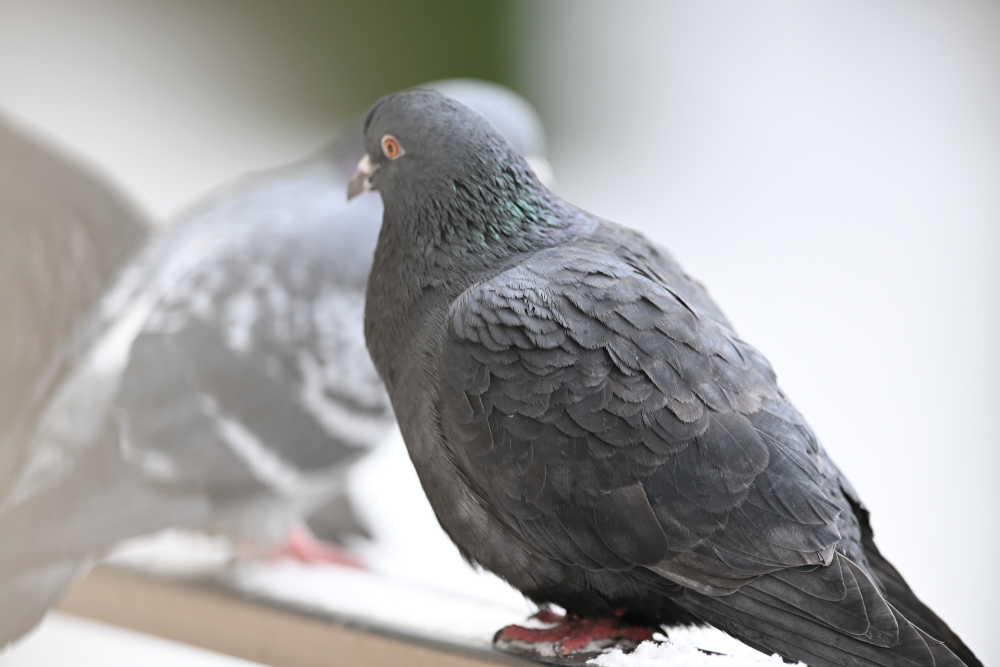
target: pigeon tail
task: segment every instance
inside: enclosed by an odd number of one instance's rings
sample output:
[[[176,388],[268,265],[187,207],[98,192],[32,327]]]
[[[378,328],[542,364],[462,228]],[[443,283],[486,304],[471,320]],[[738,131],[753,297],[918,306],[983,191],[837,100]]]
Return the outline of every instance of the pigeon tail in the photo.
[[[788,659],[801,661],[813,667],[841,667],[845,665],[872,667],[969,667],[946,646],[918,628],[882,598],[872,582],[847,558],[838,554],[837,558],[845,574],[849,570],[857,584],[855,596],[850,593],[842,600],[829,600],[808,595],[783,599],[766,593],[785,586],[773,575],[766,575],[727,596],[710,596],[688,591],[679,602],[701,618],[764,653],[778,653]],[[860,615],[850,616],[852,597],[858,597]]]
[[[943,642],[951,652],[969,667],[982,667],[982,663],[949,626],[918,598],[898,571],[880,552],[875,544],[868,511],[857,501],[848,494],[848,499],[855,514],[861,519],[862,543],[870,568],[884,588],[885,597],[890,604],[904,615],[914,626],[934,639]]]

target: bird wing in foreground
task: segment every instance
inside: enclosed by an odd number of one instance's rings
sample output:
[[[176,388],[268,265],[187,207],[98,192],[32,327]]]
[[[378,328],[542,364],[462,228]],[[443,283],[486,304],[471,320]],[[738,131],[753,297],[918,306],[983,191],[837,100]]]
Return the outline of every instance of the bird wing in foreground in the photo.
[[[100,176],[0,121],[0,313],[0,377],[4,378],[0,399],[0,524],[5,522],[36,454],[34,436],[49,404],[73,370],[79,353],[98,334],[92,314],[124,268],[144,243],[151,229],[141,215]],[[68,558],[9,576],[0,562],[0,646],[29,630],[89,567],[89,559]],[[44,532],[37,522],[29,522],[8,533],[1,529],[4,556],[29,545]],[[56,456],[55,467],[63,460]]]
[[[4,383],[0,404],[0,512],[28,456],[30,435],[45,404],[70,368],[82,334],[89,324],[92,311],[123,268],[145,242],[150,230],[147,221],[118,193],[98,175],[0,120],[0,313],[0,375]]]

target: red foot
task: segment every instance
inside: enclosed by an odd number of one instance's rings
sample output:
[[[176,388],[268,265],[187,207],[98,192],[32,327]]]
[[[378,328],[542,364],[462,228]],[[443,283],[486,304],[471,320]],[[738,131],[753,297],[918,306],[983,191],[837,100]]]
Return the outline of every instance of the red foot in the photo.
[[[303,525],[296,525],[289,530],[285,546],[277,555],[283,555],[304,563],[313,564],[329,564],[360,569],[366,569],[363,563],[355,557],[336,546],[318,539]]]
[[[624,609],[616,610],[613,617],[587,618],[570,615],[565,617],[547,610],[541,610],[531,618],[554,626],[547,628],[527,628],[515,625],[506,626],[498,632],[493,641],[500,647],[524,645],[535,647],[536,652],[545,654],[544,647],[549,644],[556,655],[565,656],[592,646],[604,648],[623,642],[635,645],[653,638],[653,633],[660,629],[628,625],[618,618],[624,613]]]
[[[329,564],[359,569],[367,569],[364,564],[355,557],[336,546],[319,540],[311,533],[305,525],[296,525],[289,529],[284,545],[278,548],[264,548],[258,543],[243,543],[237,545],[236,560],[277,560],[288,558],[307,564]]]

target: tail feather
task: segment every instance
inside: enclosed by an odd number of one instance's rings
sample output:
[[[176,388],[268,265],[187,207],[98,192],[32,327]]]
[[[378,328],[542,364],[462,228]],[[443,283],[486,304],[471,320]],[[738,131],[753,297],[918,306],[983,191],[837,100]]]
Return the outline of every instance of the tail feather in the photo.
[[[851,636],[839,633],[823,625],[757,602],[739,591],[728,596],[714,598],[698,595],[699,601],[684,600],[693,603],[688,607],[700,617],[766,653],[778,653],[787,658],[805,662],[812,667],[842,667],[849,665],[860,667],[932,667],[936,664],[933,653],[914,628],[898,615],[901,627],[899,644],[890,648],[878,647]]]
[[[776,577],[762,577],[743,589],[746,594],[773,606],[821,623],[837,631],[857,637],[863,641],[882,647],[893,647],[899,640],[899,628],[894,616],[875,586],[858,567],[846,558],[835,558],[831,565],[809,572],[784,571],[781,581]],[[798,573],[803,580],[815,576],[836,566],[844,583],[844,594],[840,599],[813,596],[792,584],[796,582],[794,575]]]
[[[961,667],[963,663],[943,644],[917,628],[880,596],[875,586],[859,567],[845,557],[838,555],[848,594],[840,601],[798,595],[790,600],[776,596],[788,592],[785,583],[774,587],[769,574],[729,595],[711,596],[689,592],[678,602],[701,618],[765,652],[777,652],[789,659],[804,661],[812,667]],[[854,613],[858,606],[856,597],[863,599],[869,623],[861,624]],[[840,606],[846,607],[848,614],[830,609]]]
[[[881,554],[870,537],[866,536],[863,542],[866,556],[875,575],[884,586],[886,599],[920,630],[930,637],[944,643],[950,652],[968,667],[983,667],[982,663],[949,626],[921,601],[915,595],[901,575]]]
[[[941,619],[916,596],[902,576],[880,552],[874,542],[874,536],[869,513],[861,504],[853,490],[849,486],[843,489],[853,512],[858,519],[861,530],[862,545],[871,570],[884,590],[885,597],[892,606],[898,610],[916,627],[934,639],[944,642],[948,649],[968,667],[983,667],[982,663],[947,624]]]
[[[917,631],[929,647],[936,662],[936,667],[965,667],[965,663],[955,655],[945,643],[932,637],[918,627],[914,626]]]

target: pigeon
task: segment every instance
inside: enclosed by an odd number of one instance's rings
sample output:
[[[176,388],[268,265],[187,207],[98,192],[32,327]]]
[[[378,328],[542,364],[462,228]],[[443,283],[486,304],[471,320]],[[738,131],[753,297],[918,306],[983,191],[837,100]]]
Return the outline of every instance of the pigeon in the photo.
[[[349,207],[341,194],[363,149],[360,121],[316,154],[291,165],[250,175],[210,196],[149,243],[104,290],[89,316],[88,335],[76,343],[63,376],[42,408],[38,423],[22,438],[26,461],[13,479],[8,503],[0,513],[0,538],[7,545],[0,555],[0,581],[31,590],[42,569],[58,569],[61,579],[53,594],[38,598],[30,614],[12,614],[10,626],[0,622],[0,645],[17,638],[32,625],[105,550],[122,540],[172,527],[192,528],[232,538],[240,554],[256,557],[282,553],[307,561],[361,565],[353,556],[332,546],[368,531],[355,515],[344,491],[348,466],[373,448],[394,423],[387,396],[365,348],[362,323],[365,286],[383,213],[378,199]],[[460,79],[430,84],[489,113],[544,173],[544,136],[536,113],[521,97],[495,84]],[[0,609],[17,608],[0,596]]]
[[[364,125],[366,154],[348,188],[348,198],[377,189],[385,213],[367,289],[365,332],[369,351],[386,387],[413,464],[440,524],[467,560],[502,577],[540,607],[545,628],[504,627],[497,635],[498,646],[558,638],[555,649],[564,654],[607,640],[648,638],[662,626],[710,624],[759,650],[813,666],[981,665],[951,629],[919,600],[874,544],[870,517],[856,492],[782,390],[768,361],[740,337],[700,283],[689,277],[667,251],[636,232],[586,213],[549,191],[510,145],[480,115],[432,91],[410,90],[383,97],[370,111]]]
[[[0,400],[0,517],[17,503],[18,480],[32,464],[31,434],[35,432],[50,401],[68,377],[78,354],[97,334],[90,314],[99,307],[103,296],[149,238],[151,227],[140,213],[98,175],[0,118],[0,299],[0,376],[4,379]],[[59,599],[79,568],[75,564],[55,563],[34,570],[29,578],[0,580],[0,637],[17,636],[34,624],[47,607]],[[2,553],[32,538],[32,533],[4,533]]]
[[[348,208],[341,192],[363,150],[359,123],[317,155],[282,169],[255,175],[220,193],[186,217],[168,237],[155,265],[168,267],[179,260],[183,277],[155,281],[169,284],[135,339],[116,402],[128,421],[127,452],[154,479],[166,461],[185,479],[192,474],[213,495],[212,528],[252,546],[278,544],[287,536],[291,554],[305,560],[353,561],[313,541],[312,534],[341,545],[350,537],[371,535],[354,513],[344,490],[348,465],[372,449],[395,423],[382,385],[366,351],[362,328],[364,290],[383,211],[377,199]],[[543,170],[544,134],[534,110],[520,97],[499,85],[471,80],[450,80],[428,84],[489,114]]]

